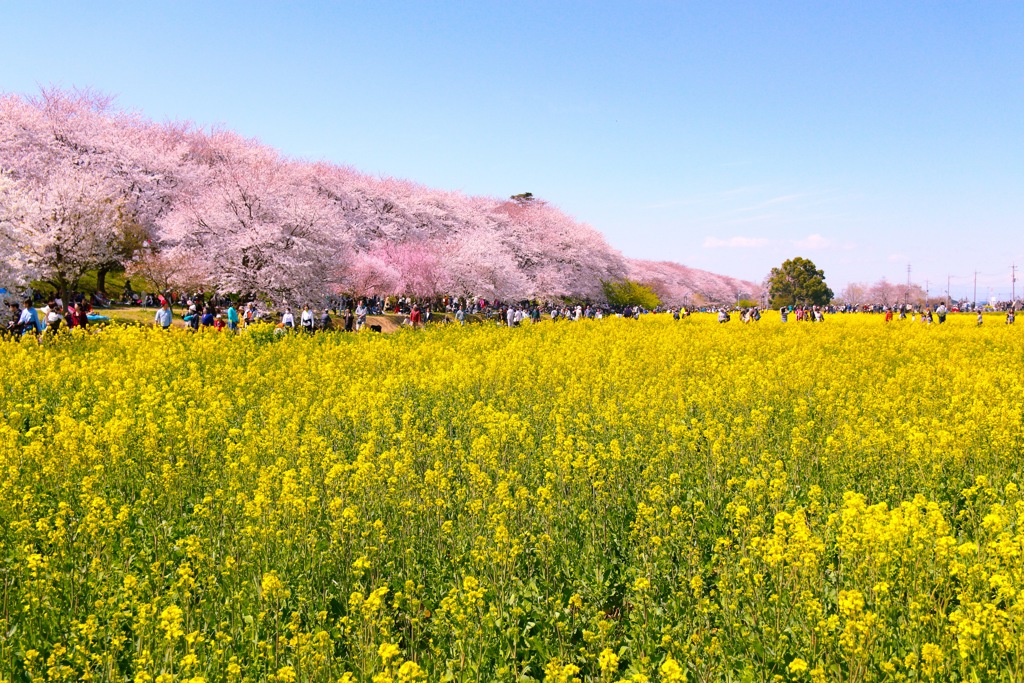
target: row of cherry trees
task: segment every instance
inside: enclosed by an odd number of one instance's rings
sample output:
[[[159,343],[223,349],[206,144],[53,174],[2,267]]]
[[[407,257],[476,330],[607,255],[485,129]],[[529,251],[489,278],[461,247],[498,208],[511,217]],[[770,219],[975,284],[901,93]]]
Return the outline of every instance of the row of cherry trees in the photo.
[[[278,301],[293,301],[331,291],[428,296],[444,293],[506,299],[573,297],[601,298],[601,281],[625,278],[659,280],[664,300],[682,299],[716,277],[676,265],[631,261],[609,246],[598,231],[531,197],[504,200],[440,191],[392,178],[375,178],[341,166],[288,159],[261,143],[223,130],[205,131],[184,123],[158,124],[112,107],[109,99],[90,92],[49,89],[32,98],[11,95],[0,97],[0,279],[9,286],[44,280],[60,291],[74,290],[85,273],[97,270],[101,289],[106,271],[122,265],[162,288],[208,285],[223,291],[264,294]],[[668,268],[675,278],[662,277]]]
[[[929,297],[924,288],[917,284],[908,284],[893,282],[883,279],[872,284],[864,283],[850,283],[841,291],[836,299],[837,302],[854,306],[875,306],[892,307],[904,304],[923,305],[935,300],[944,299],[944,297]]]

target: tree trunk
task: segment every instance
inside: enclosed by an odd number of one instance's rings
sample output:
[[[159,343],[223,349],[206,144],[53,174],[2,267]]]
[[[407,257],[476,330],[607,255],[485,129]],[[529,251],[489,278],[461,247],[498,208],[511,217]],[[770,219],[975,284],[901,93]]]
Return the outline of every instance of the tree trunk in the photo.
[[[105,286],[105,282],[106,276],[110,269],[109,267],[103,266],[97,270],[96,285],[96,291],[106,297]]]

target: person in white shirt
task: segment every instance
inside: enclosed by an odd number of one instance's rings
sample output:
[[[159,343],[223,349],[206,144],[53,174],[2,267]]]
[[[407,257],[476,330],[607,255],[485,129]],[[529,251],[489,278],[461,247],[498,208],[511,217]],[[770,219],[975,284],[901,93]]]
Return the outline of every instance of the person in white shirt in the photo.
[[[355,311],[356,319],[356,331],[359,331],[365,325],[368,312],[368,310],[363,300],[360,300]]]
[[[283,326],[288,329],[294,329],[295,325],[294,315],[291,313],[290,307],[286,307],[281,321]]]
[[[46,315],[47,331],[54,334],[59,330],[64,319],[60,312],[60,309],[55,305],[47,308],[49,309]]]
[[[307,304],[303,309],[300,318],[300,324],[304,332],[313,333],[315,321],[313,312],[309,308]]]

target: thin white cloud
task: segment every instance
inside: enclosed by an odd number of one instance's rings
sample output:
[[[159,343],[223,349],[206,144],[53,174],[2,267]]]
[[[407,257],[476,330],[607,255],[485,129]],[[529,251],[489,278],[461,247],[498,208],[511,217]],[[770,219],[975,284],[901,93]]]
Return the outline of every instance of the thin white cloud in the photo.
[[[784,195],[772,198],[763,202],[763,206],[768,206],[785,203],[789,203],[809,196],[811,196],[805,193]]]
[[[819,234],[812,234],[803,239],[794,241],[794,246],[803,249],[826,249],[831,248],[834,244],[832,241],[825,238]]]
[[[706,237],[702,246],[705,248],[759,248],[769,246],[770,240],[763,238],[756,238],[738,236],[725,239],[713,237]]]
[[[813,250],[830,250],[834,249],[851,250],[856,248],[855,244],[851,242],[840,243],[830,239],[826,238],[819,234],[815,233],[810,235],[803,239],[792,241],[793,246],[800,249]]]

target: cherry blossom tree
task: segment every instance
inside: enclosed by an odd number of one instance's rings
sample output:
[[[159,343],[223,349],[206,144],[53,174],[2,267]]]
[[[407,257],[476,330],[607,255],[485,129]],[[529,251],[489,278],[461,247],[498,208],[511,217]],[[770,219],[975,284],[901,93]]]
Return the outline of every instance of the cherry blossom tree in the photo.
[[[107,270],[122,265],[153,231],[155,217],[168,206],[174,196],[173,169],[174,150],[159,141],[166,137],[160,128],[136,116],[111,110],[110,99],[88,91],[63,91],[45,88],[35,99],[6,96],[0,99],[0,164],[27,189],[35,209],[26,212],[21,224],[37,276],[61,289],[77,286],[80,273],[97,270],[98,288],[102,291]]]
[[[31,273],[27,261],[26,246],[23,242],[24,236],[21,226],[29,201],[17,183],[6,173],[0,172],[0,287],[11,292],[19,291],[27,285],[31,278]]]
[[[156,251],[145,247],[126,266],[126,273],[132,277],[140,277],[146,282],[150,283],[158,292],[165,293],[175,289],[190,291],[210,287],[212,283],[207,269],[192,254],[184,253],[173,255],[167,251]]]
[[[528,296],[537,298],[566,297],[602,298],[601,281],[622,278],[626,273],[626,264],[620,253],[609,246],[602,235],[586,224],[580,223],[542,201],[535,199],[529,202],[513,201],[502,202],[495,207],[494,213],[502,217],[506,236],[505,241],[512,252],[518,266],[532,283]]]
[[[316,180],[308,165],[284,160],[273,150],[230,133],[220,133],[195,137],[193,155],[203,165],[174,209],[161,221],[162,237],[176,256],[196,255],[205,261],[210,277],[222,290],[243,293],[263,293],[278,301],[291,301],[321,293],[334,284],[330,280],[336,254],[345,245],[329,229],[336,218],[331,202],[316,190]]]
[[[841,303],[857,306],[866,305],[889,307],[905,304],[913,304],[924,305],[928,298],[923,288],[916,284],[908,284],[893,283],[884,278],[872,284],[858,283],[850,283],[843,288],[838,299]]]
[[[116,229],[119,213],[108,184],[92,174],[84,174],[71,167],[56,170],[44,185],[30,186],[29,199],[20,225],[26,263],[30,272],[38,279],[51,285],[56,291],[65,295],[78,288],[81,277],[99,264],[113,259],[110,233]]]
[[[596,230],[526,192],[503,200],[442,191],[399,179],[366,175],[345,166],[288,160],[269,147],[226,131],[204,131],[185,122],[157,125],[136,114],[116,109],[109,98],[87,91],[44,89],[37,97],[0,96],[0,171],[7,179],[2,196],[21,196],[16,213],[5,199],[6,223],[0,238],[12,245],[3,263],[5,278],[43,278],[61,289],[74,288],[84,272],[95,270],[101,287],[107,271],[122,265],[161,286],[177,281],[208,282],[221,290],[266,295],[281,302],[320,296],[330,291],[431,296],[443,293],[499,299],[603,298],[601,281],[634,280],[652,286],[666,302],[676,304],[699,293],[721,302],[750,295],[758,286],[673,264],[628,260]]]
[[[629,279],[649,285],[658,295],[664,304],[671,306],[697,306],[706,304],[731,305],[742,299],[759,300],[764,290],[754,283],[691,268],[672,262],[628,259]]]
[[[458,295],[479,297],[491,300],[518,300],[528,298],[535,288],[524,272],[518,268],[515,258],[496,229],[482,228],[463,234],[445,255],[445,265],[449,273],[450,291]]]

